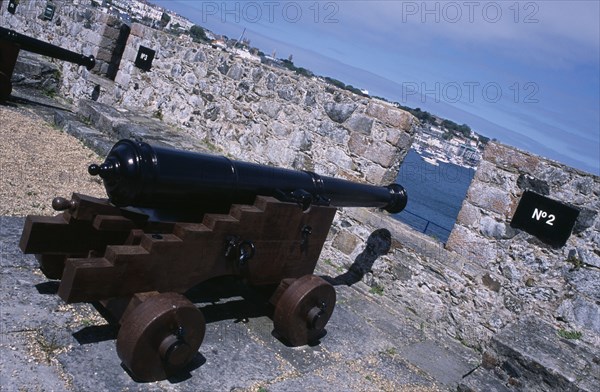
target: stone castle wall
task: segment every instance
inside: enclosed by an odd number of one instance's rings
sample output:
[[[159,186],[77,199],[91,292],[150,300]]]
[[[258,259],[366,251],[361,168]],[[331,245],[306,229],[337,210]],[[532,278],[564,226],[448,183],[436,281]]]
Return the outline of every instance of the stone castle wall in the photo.
[[[270,67],[209,46],[191,42],[187,37],[177,38],[139,24],[133,24],[129,39],[117,77],[114,92],[106,91],[100,99],[104,102],[148,109],[168,122],[192,129],[198,135],[235,158],[306,170],[313,170],[323,175],[336,176],[378,184],[393,182],[398,173],[399,165],[412,143],[414,118],[409,114],[385,103],[358,96],[333,87],[320,80],[299,76],[291,72]],[[135,67],[134,62],[140,45],[156,50],[156,57],[150,72],[145,72]]]
[[[6,6],[0,7],[0,16],[3,27],[11,29],[23,34],[84,55],[94,55],[96,59],[96,66],[92,72],[102,75],[106,75],[113,70],[111,66],[113,52],[116,48],[122,24],[116,18],[98,11],[94,7],[90,7],[91,1],[87,0],[63,1],[59,0],[52,3],[57,6],[52,20],[45,20],[42,16],[46,5],[46,1],[21,1],[18,6],[14,15],[9,13]],[[86,91],[90,88],[87,83],[90,73],[84,68],[65,62],[57,62],[63,75],[62,82],[67,84],[71,90],[79,90]]]
[[[568,329],[585,330],[584,339],[599,344],[600,328],[599,296],[600,261],[599,178],[497,143],[490,142],[446,247],[385,215],[365,209],[343,209],[337,216],[321,258],[339,284],[366,284],[425,321],[470,346],[480,347],[509,323],[532,314]],[[93,72],[62,62],[62,94],[76,101],[94,96],[100,102],[141,111],[187,131],[219,151],[236,159],[316,171],[320,174],[347,178],[355,181],[384,184],[395,180],[399,165],[412,143],[415,119],[407,113],[385,103],[347,93],[316,79],[310,79],[242,58],[237,55],[133,24],[115,80],[104,77],[109,67],[106,61]],[[83,2],[62,2],[52,23],[38,19],[44,2],[33,2],[20,6],[14,17],[2,9],[2,25],[69,49],[106,58],[111,53],[109,37],[119,36],[120,25]],[[576,230],[563,249],[550,248],[529,235],[508,226],[523,189],[531,189],[582,209]],[[151,71],[145,73],[133,64],[140,44],[157,51]]]
[[[448,242],[444,244],[410,229],[387,216],[362,209],[343,211],[332,229],[332,246],[327,248],[323,257],[337,270],[339,280],[345,282],[363,281],[426,321],[426,327],[433,325],[469,346],[483,348],[490,339],[508,325],[530,315],[553,325],[558,329],[581,332],[581,340],[600,347],[600,197],[600,178],[497,142],[491,142],[486,148],[483,159],[472,182]],[[530,190],[579,209],[581,213],[565,246],[558,248],[547,245],[524,231],[510,227],[510,222],[524,190]],[[388,239],[382,229],[392,234]]]
[[[537,313],[542,309],[553,314],[556,319],[570,322],[579,329],[593,331],[600,335],[600,224],[600,178],[514,148],[497,143],[490,143],[485,150],[483,159],[471,184],[454,228],[446,245],[446,249],[459,253],[488,272],[483,283],[491,289],[502,293],[506,309],[515,314]],[[524,231],[509,226],[522,194],[526,189],[581,210],[572,232],[565,246],[558,248],[547,245]]]
[[[112,72],[108,60],[123,29],[115,19],[80,1],[77,5],[67,1],[58,6],[53,21],[44,21],[37,17],[43,12],[44,2],[27,2],[27,7],[21,5],[14,16],[3,10],[2,17],[10,28],[71,50],[97,56],[98,64],[92,74],[83,68],[66,63],[60,65],[63,76],[61,93],[74,101],[94,96],[99,102],[146,111],[170,124],[189,129],[216,149],[238,159],[314,171],[323,175],[336,176],[376,184],[387,184],[395,180],[401,162],[413,141],[415,117],[386,103],[358,96],[331,86],[324,81],[302,77],[286,70],[270,67],[206,45],[194,43],[187,37],[179,37],[133,23],[114,83],[106,77],[97,77]],[[134,65],[140,44],[157,51],[151,70],[145,73]]]

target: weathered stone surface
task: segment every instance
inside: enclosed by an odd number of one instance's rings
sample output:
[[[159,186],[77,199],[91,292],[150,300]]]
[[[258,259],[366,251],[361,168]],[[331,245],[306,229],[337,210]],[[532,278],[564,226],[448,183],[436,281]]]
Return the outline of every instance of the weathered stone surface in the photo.
[[[386,125],[407,131],[411,128],[414,117],[409,113],[391,106],[381,103],[370,102],[367,107],[366,114],[370,116],[374,117]]]
[[[475,370],[474,372],[470,374],[460,381],[457,391],[460,392],[509,392],[513,390],[506,386],[506,383],[498,379],[495,374],[480,368]]]
[[[581,330],[588,330],[600,335],[600,306],[592,299],[587,298],[582,295],[578,295],[572,299],[567,299],[562,303],[561,303],[556,312],[557,317],[568,322],[572,325],[577,327]]]
[[[291,85],[285,85],[278,90],[277,93],[279,97],[287,101],[292,101],[295,97],[295,88]]]
[[[303,152],[307,152],[311,150],[313,142],[311,133],[307,132],[296,132],[290,142],[290,146],[294,149]]]
[[[470,187],[467,194],[468,200],[472,204],[485,210],[494,212],[506,217],[511,216],[511,213],[516,206],[514,201],[509,193],[501,189],[478,182],[474,182]]]
[[[274,101],[262,100],[261,104],[260,102],[259,110],[264,113],[268,115],[269,117],[273,119],[277,118],[278,115],[282,107],[279,103]]]
[[[549,186],[547,182],[542,180],[537,179],[529,175],[521,174],[517,180],[517,186],[522,190],[528,190],[532,191],[541,195],[549,195]]]
[[[490,244],[490,242],[484,238],[475,234],[470,230],[461,225],[455,225],[446,244],[446,249],[453,251],[465,258],[478,262],[480,265],[485,266],[494,261],[498,255],[498,251],[495,244]]]
[[[203,51],[193,48],[187,51],[184,56],[184,60],[186,61],[193,62],[202,62],[206,60],[206,57]]]
[[[345,125],[349,130],[367,135],[370,135],[373,124],[373,119],[365,116],[359,115],[352,115]]]
[[[600,383],[600,364],[596,353],[590,352],[587,346],[560,337],[557,330],[549,324],[533,317],[527,317],[505,328],[492,339],[491,346],[494,353],[499,359],[501,364],[497,371],[501,372],[508,378],[513,379],[512,384],[518,386],[520,390],[537,391],[547,391],[549,386],[554,390],[568,390],[595,391]]]
[[[317,100],[315,94],[312,92],[310,91],[306,93],[304,101],[304,105],[311,107],[315,106],[317,102]]]
[[[352,254],[356,248],[362,241],[356,236],[347,231],[342,231],[336,236],[333,242],[334,246],[341,251],[347,255]]]
[[[334,121],[338,123],[342,123],[346,121],[352,114],[356,110],[357,106],[356,104],[346,103],[328,102],[324,104],[324,109],[329,118]]]
[[[504,222],[499,222],[488,216],[484,216],[479,222],[480,232],[484,235],[492,238],[499,239],[506,239],[514,237],[518,233],[514,229]]]
[[[386,176],[386,170],[380,166],[376,164],[371,164],[364,169],[365,179],[371,183],[376,184],[383,185],[385,181],[383,180]]]
[[[388,128],[386,131],[386,141],[391,144],[397,146],[405,146],[410,144],[406,142],[411,140],[412,136],[407,132],[399,129],[393,128]]]
[[[592,227],[598,216],[598,211],[587,208],[581,207],[579,215],[573,228],[573,234],[577,234],[581,233],[587,229]]]
[[[480,209],[474,206],[470,203],[466,201],[463,201],[462,207],[459,212],[456,222],[461,224],[467,227],[473,228],[477,226],[481,218],[481,214]]]
[[[357,156],[363,156],[366,152],[370,144],[370,139],[364,135],[359,134],[355,133],[351,133],[349,141],[348,146],[351,153]]]
[[[517,168],[522,171],[530,173],[536,172],[540,166],[540,158],[527,153],[512,147],[506,146],[496,142],[489,142],[484,151],[483,159],[503,168],[514,171]]]
[[[244,69],[240,63],[234,63],[228,70],[226,74],[228,74],[226,75],[234,80],[241,80]]]
[[[267,77],[266,85],[269,90],[273,90],[275,89],[278,77],[273,73],[272,72],[268,74]]]
[[[328,121],[324,121],[316,130],[319,135],[325,136],[329,138],[337,144],[345,144],[349,137],[348,131],[338,126],[334,123]]]
[[[485,274],[482,278],[482,282],[484,286],[485,286],[491,290],[497,292],[499,292],[501,287],[501,283],[495,279],[488,273],[489,274]]]
[[[400,159],[399,152],[396,148],[385,142],[375,142],[370,144],[367,150],[364,154],[364,156],[386,168],[393,166]]]
[[[489,183],[501,189],[509,191],[516,186],[517,174],[511,172],[506,170],[500,169],[495,165],[487,161],[483,160],[480,163],[474,177],[474,180]]]

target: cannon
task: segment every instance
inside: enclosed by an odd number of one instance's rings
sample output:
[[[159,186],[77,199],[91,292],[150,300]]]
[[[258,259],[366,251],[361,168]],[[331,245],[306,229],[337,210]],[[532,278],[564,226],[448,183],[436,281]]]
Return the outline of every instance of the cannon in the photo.
[[[70,200],[58,197],[52,201],[53,208],[63,212],[53,217],[27,216],[20,243],[21,251],[37,255],[42,272],[50,279],[60,279],[58,294],[66,303],[98,302],[120,325],[116,343],[118,356],[135,379],[143,381],[162,380],[183,370],[197,354],[204,337],[205,321],[201,311],[185,296],[198,284],[227,276],[239,278],[245,285],[267,293],[275,336],[293,347],[319,341],[326,333],[325,328],[334,310],[336,298],[335,289],[329,282],[313,274],[322,249],[338,207],[377,207],[392,213],[400,212],[406,204],[408,195],[400,185],[374,186],[323,176],[307,171],[298,171],[235,161],[225,157],[171,149],[128,140],[122,140],[115,144],[103,163],[90,165],[87,171],[102,178],[109,199],[99,199],[75,193]]]
[[[93,55],[85,56],[28,36],[19,33],[12,30],[0,27],[0,102],[5,102],[11,94],[12,90],[11,80],[16,63],[20,50],[23,50],[31,52],[84,66],[90,71],[95,65],[95,59]]]

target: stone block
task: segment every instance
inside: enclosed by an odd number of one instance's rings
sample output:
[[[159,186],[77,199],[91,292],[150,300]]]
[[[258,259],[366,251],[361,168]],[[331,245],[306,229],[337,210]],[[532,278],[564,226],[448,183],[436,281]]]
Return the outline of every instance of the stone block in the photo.
[[[412,145],[413,140],[413,136],[406,132],[402,130],[395,128],[389,128],[385,130],[386,134],[386,141],[392,145],[404,148],[408,150],[408,146]]]
[[[307,152],[311,149],[312,145],[312,141],[311,134],[305,131],[294,132],[290,141],[290,147],[296,150],[303,152]]]
[[[342,252],[347,255],[351,255],[354,251],[358,245],[362,243],[361,239],[355,235],[346,230],[342,230],[333,240],[333,246]]]
[[[463,225],[467,227],[475,227],[478,223],[481,218],[481,213],[479,209],[468,202],[463,201],[461,210],[459,212],[456,222]]]
[[[570,391],[596,391],[600,381],[600,366],[596,352],[586,345],[572,342],[560,336],[559,331],[550,324],[545,322],[534,316],[528,316],[506,327],[492,339],[490,346],[500,360],[501,366],[495,370],[505,376],[513,379],[513,385],[519,385],[519,390],[540,390],[539,385],[546,385],[551,386],[551,390]]]
[[[320,135],[327,137],[333,141],[337,144],[341,144],[342,145],[346,143],[349,139],[349,134],[347,130],[340,127],[329,121],[323,121],[317,129],[316,132]]]
[[[414,119],[414,117],[409,113],[400,109],[380,103],[370,102],[367,107],[366,114],[377,119],[386,125],[407,131],[411,129]]]
[[[474,180],[492,184],[502,189],[509,191],[516,191],[516,183],[518,176],[516,173],[501,169],[494,164],[488,161],[482,160],[479,165],[475,174]]]
[[[324,106],[324,110],[330,119],[338,123],[343,123],[350,118],[351,115],[353,114],[357,107],[357,105],[353,103],[345,103],[327,102]]]
[[[517,231],[504,222],[499,222],[493,218],[489,216],[484,216],[479,222],[479,229],[482,234],[488,237],[496,239],[508,239],[514,237],[517,233]]]
[[[366,181],[373,184],[383,184],[386,176],[386,170],[380,166],[376,164],[368,165],[364,172]]]
[[[529,175],[522,174],[517,178],[516,184],[520,189],[524,191],[526,190],[530,190],[537,193],[541,195],[548,195],[550,190],[548,182],[541,180]]]
[[[292,131],[290,127],[286,124],[284,124],[278,121],[273,121],[270,126],[270,128],[274,135],[280,137],[287,137],[291,132]]]
[[[260,111],[268,116],[273,119],[277,118],[278,115],[282,107],[281,104],[280,104],[275,101],[268,100],[263,100],[260,105],[259,108]]]
[[[239,80],[242,78],[244,69],[240,63],[235,63],[226,71],[226,75],[234,80]]]
[[[294,86],[290,85],[286,85],[282,87],[277,91],[278,97],[287,101],[291,101],[294,100],[295,96],[295,90]]]
[[[370,138],[364,135],[356,133],[351,133],[348,143],[348,146],[351,153],[357,156],[363,156],[367,150],[371,141]]]
[[[472,204],[485,210],[497,213],[507,218],[511,217],[513,212],[516,207],[516,201],[508,191],[480,182],[473,182],[469,188],[467,193],[468,201]]]
[[[361,115],[352,115],[345,125],[349,130],[370,136],[373,125],[374,119]]]
[[[341,169],[343,169],[350,172],[353,168],[353,163],[351,158],[343,151],[338,148],[332,147],[327,150],[327,159],[333,163]]]
[[[385,168],[389,168],[395,164],[399,161],[399,153],[398,149],[385,142],[373,142],[367,149],[366,154],[365,152],[364,157],[376,163],[377,163]]]
[[[141,24],[137,23],[133,23],[131,26],[131,30],[130,34],[134,36],[142,38],[146,36],[146,33],[147,27]]]
[[[119,28],[112,27],[108,25],[107,25],[104,30],[103,34],[102,34],[104,38],[112,42],[115,44],[120,32]]]
[[[478,235],[472,231],[461,225],[455,224],[446,244],[446,249],[454,252],[467,259],[469,259],[475,262],[484,268],[496,260],[498,253],[494,243]]]
[[[111,52],[105,48],[99,48],[98,52],[95,57],[96,57],[96,60],[101,61],[110,62],[112,57],[112,52]]]

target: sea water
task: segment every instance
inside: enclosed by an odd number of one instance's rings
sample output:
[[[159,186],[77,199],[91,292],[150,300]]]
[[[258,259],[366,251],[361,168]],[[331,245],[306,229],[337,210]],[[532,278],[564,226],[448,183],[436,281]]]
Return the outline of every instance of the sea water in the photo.
[[[399,220],[418,230],[438,239],[442,242],[446,242],[453,227],[469,186],[475,173],[473,169],[438,161],[438,166],[427,162],[414,150],[410,149],[402,164],[396,181],[407,190],[408,202],[405,210],[394,216]]]

